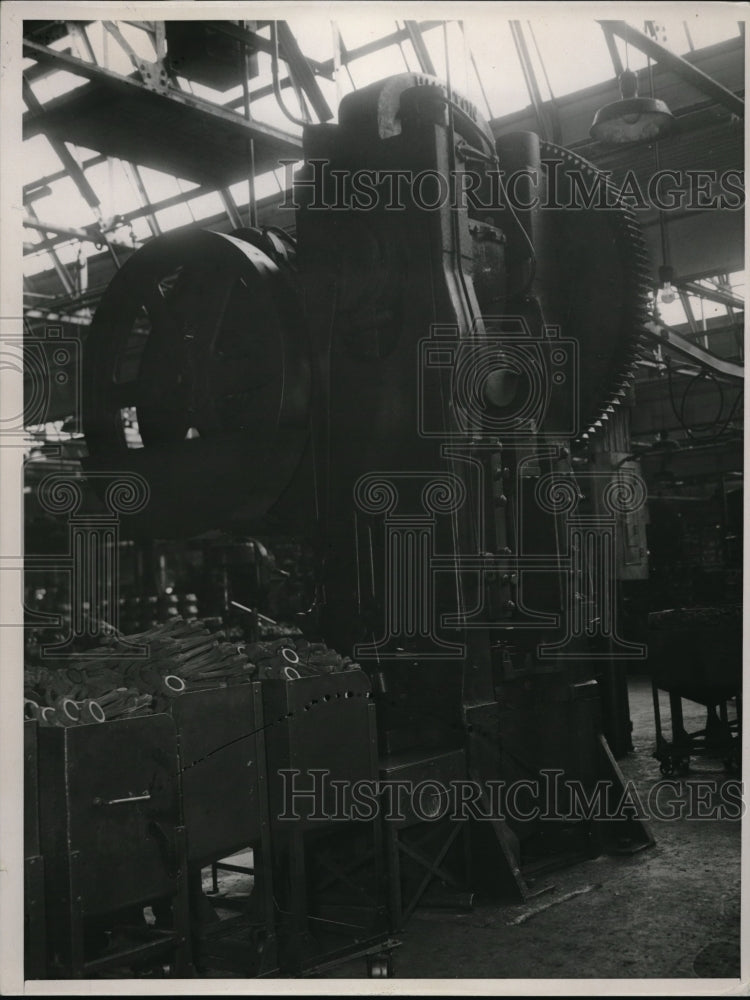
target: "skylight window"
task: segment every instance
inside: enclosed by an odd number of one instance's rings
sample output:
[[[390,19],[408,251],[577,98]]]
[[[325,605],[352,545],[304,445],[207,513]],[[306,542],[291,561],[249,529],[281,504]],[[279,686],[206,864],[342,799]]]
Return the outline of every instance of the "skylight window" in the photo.
[[[529,109],[532,100],[517,44],[508,21],[489,5],[467,8],[467,17],[424,29],[421,41],[438,77],[450,76],[451,86],[474,102],[484,116],[496,118]],[[616,73],[602,29],[593,17],[575,16],[550,8],[529,8],[531,16],[518,20],[542,101],[564,97],[589,86],[614,80]],[[222,215],[227,209],[220,195],[191,182],[145,166],[139,166],[144,192],[127,164],[111,159],[86,169],[86,177],[100,201],[104,220],[144,210],[144,196],[150,206],[167,201],[167,205],[154,211],[163,230]],[[316,81],[336,118],[339,100],[351,90],[408,70],[421,71],[420,59],[402,18],[397,19],[389,12],[368,11],[367,19],[341,10],[336,24],[347,53],[400,33],[401,39],[342,66],[336,83],[317,73]],[[153,61],[156,57],[155,43],[147,30],[119,21],[114,34],[99,20],[53,42],[51,47],[90,62],[92,54],[99,64],[125,76],[134,76],[133,58]],[[716,7],[664,19],[654,25],[657,40],[681,55],[739,36],[738,24],[731,10]],[[46,190],[31,191],[26,211],[62,229],[79,229],[95,223],[95,214],[69,177],[51,181]],[[312,61],[333,64],[335,26],[319,13],[291,7],[287,21],[301,49]],[[266,95],[252,102],[252,118],[298,138],[303,130],[287,118],[272,92],[271,55],[258,52],[258,75],[249,81],[249,91],[267,91]],[[23,143],[24,184],[62,172],[64,167],[49,141],[40,134]],[[43,105],[88,81],[59,70],[36,72],[37,61],[26,57],[22,67],[31,72],[33,92]],[[183,89],[224,107],[228,101],[239,115],[244,114],[241,85],[222,93],[179,78]],[[288,175],[283,169],[256,177],[256,196],[259,200],[278,194]],[[644,55],[618,38],[614,43],[623,63],[638,71],[648,64]],[[47,250],[25,255],[26,274],[54,268]],[[720,304],[692,298],[695,316],[712,319],[725,308]],[[246,214],[250,191],[246,179],[229,188],[241,213]],[[294,87],[283,88],[283,100],[291,115],[303,117]],[[669,324],[680,325],[688,322],[680,298],[670,308]],[[145,217],[134,219],[132,230],[141,241],[153,233]],[[79,164],[101,155],[96,151],[66,145]],[[47,244],[47,238],[28,228],[24,235],[25,242]],[[63,231],[51,237],[68,256],[70,244]],[[130,242],[130,225],[117,230],[118,238]],[[83,244],[85,256],[99,252],[91,242]],[[288,66],[282,59],[279,69],[281,79],[287,78]],[[267,24],[258,30],[263,39],[271,39]],[[650,30],[642,21],[632,20],[634,28]]]

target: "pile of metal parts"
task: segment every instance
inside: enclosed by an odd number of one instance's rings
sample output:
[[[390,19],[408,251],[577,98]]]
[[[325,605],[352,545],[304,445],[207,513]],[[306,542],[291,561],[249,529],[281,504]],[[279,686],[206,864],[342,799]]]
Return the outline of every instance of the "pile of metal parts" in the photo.
[[[303,638],[287,638],[249,644],[228,641],[224,630],[210,631],[199,621],[186,621],[179,616],[138,634],[106,636],[101,645],[60,668],[32,667],[25,670],[24,716],[28,720],[36,719],[43,726],[68,726],[96,723],[165,711],[170,700],[187,692],[248,682],[251,678],[294,680],[300,677],[334,673],[359,667],[348,657],[343,657],[320,642],[311,642]]]
[[[134,636],[112,635],[104,638],[102,644],[62,667],[55,669],[40,667],[30,669],[25,672],[25,717],[37,719],[42,725],[72,725],[104,722],[108,719],[126,718],[165,710],[169,699],[180,696],[186,691],[239,683],[250,679],[255,673],[255,666],[249,660],[242,646],[227,641],[223,632],[211,632],[200,622],[187,622],[178,616]]]
[[[311,642],[304,638],[290,638],[292,637],[248,644],[245,648],[247,654],[256,666],[258,679],[274,678],[288,680],[294,680],[300,677],[337,673],[347,670],[360,669],[359,665],[353,662],[350,657],[343,656],[327,647],[324,642]]]

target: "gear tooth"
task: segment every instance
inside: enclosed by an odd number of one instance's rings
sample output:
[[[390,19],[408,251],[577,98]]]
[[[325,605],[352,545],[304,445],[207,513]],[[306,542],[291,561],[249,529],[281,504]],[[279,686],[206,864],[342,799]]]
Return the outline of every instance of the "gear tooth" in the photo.
[[[635,209],[620,197],[617,187],[606,174],[577,154],[555,144],[541,140],[543,157],[563,159],[565,173],[571,166],[602,183],[612,209],[605,216],[610,238],[619,256],[612,282],[619,284],[625,303],[623,322],[604,356],[591,359],[591,369],[587,372],[588,384],[592,383],[597,392],[586,417],[598,416],[594,422],[579,439],[587,441],[597,433],[626,395],[650,342],[640,328],[649,320],[649,305],[655,285],[655,268],[644,237],[641,221]]]

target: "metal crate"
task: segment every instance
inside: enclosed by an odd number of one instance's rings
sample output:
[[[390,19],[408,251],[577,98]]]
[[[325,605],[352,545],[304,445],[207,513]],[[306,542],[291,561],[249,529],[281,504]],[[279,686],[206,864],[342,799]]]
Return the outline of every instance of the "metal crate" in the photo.
[[[260,682],[192,692],[175,699],[171,709],[178,740],[183,819],[185,826],[189,870],[191,914],[195,959],[205,968],[228,970],[244,978],[268,974],[276,968],[275,932],[262,699]],[[251,913],[216,924],[201,920],[207,909],[203,896],[200,868],[212,864],[214,892],[218,892],[217,869],[245,871],[254,875]],[[245,847],[253,847],[253,867],[238,866],[220,860]]]
[[[256,683],[188,693],[174,700],[171,713],[177,733],[184,821],[186,832],[188,858],[191,864],[205,864],[224,857],[241,848],[260,842],[267,826],[268,814],[265,792],[265,753],[260,685]]]
[[[267,680],[262,682],[268,772],[271,830],[288,833],[293,826],[297,830],[323,828],[336,811],[335,781],[348,782],[377,778],[377,733],[370,724],[371,688],[369,679],[363,671],[351,670],[341,673],[303,677],[291,681]],[[321,794],[315,800],[298,797],[290,808],[289,791],[293,788],[303,790],[312,787],[316,780]],[[296,811],[298,819],[281,818]]]
[[[190,969],[184,830],[180,821],[176,740],[173,721],[164,714],[94,725],[38,730],[40,823],[41,844],[45,862],[45,883],[49,967],[57,975],[87,978],[109,969],[144,964],[173,954],[175,972],[185,975]],[[92,950],[86,944],[86,925],[93,922],[100,928],[133,925],[133,935]],[[173,927],[167,930],[149,928],[137,915],[145,905],[161,900],[171,901]]]
[[[269,680],[262,683],[273,839],[274,887],[277,901],[279,962],[282,974],[297,975],[328,968],[350,957],[384,949],[389,939],[386,875],[380,815],[360,821],[338,817],[335,783],[378,782],[377,729],[369,679],[363,671],[354,670],[335,674],[299,678],[291,681]],[[320,793],[314,800],[301,798],[290,808],[288,775],[284,778],[282,772],[295,772],[299,789],[309,789],[317,779]],[[296,811],[298,819],[282,818]]]

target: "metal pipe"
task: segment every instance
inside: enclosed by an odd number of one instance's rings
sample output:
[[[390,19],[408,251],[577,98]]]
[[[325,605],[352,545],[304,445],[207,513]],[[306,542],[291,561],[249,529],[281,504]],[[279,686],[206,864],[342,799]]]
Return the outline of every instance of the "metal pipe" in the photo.
[[[255,184],[255,153],[254,140],[251,136],[248,141],[248,150],[249,172],[248,181],[249,199],[248,208],[249,224],[251,228],[256,228],[258,223]],[[242,83],[245,117],[248,123],[252,122],[252,116],[249,86],[249,69],[247,49],[243,48],[240,56],[242,69]]]
[[[303,127],[309,123],[305,120],[294,116],[287,108],[283,100],[280,87],[278,67],[279,61],[278,38],[278,29],[276,23],[272,21],[271,28],[273,47],[271,54],[272,70],[273,91],[277,101],[282,111],[287,118],[294,123]]]
[[[551,140],[553,136],[543,106],[543,101],[536,77],[526,44],[520,21],[510,20],[509,24],[514,43],[531,102],[537,118],[543,138]]]

